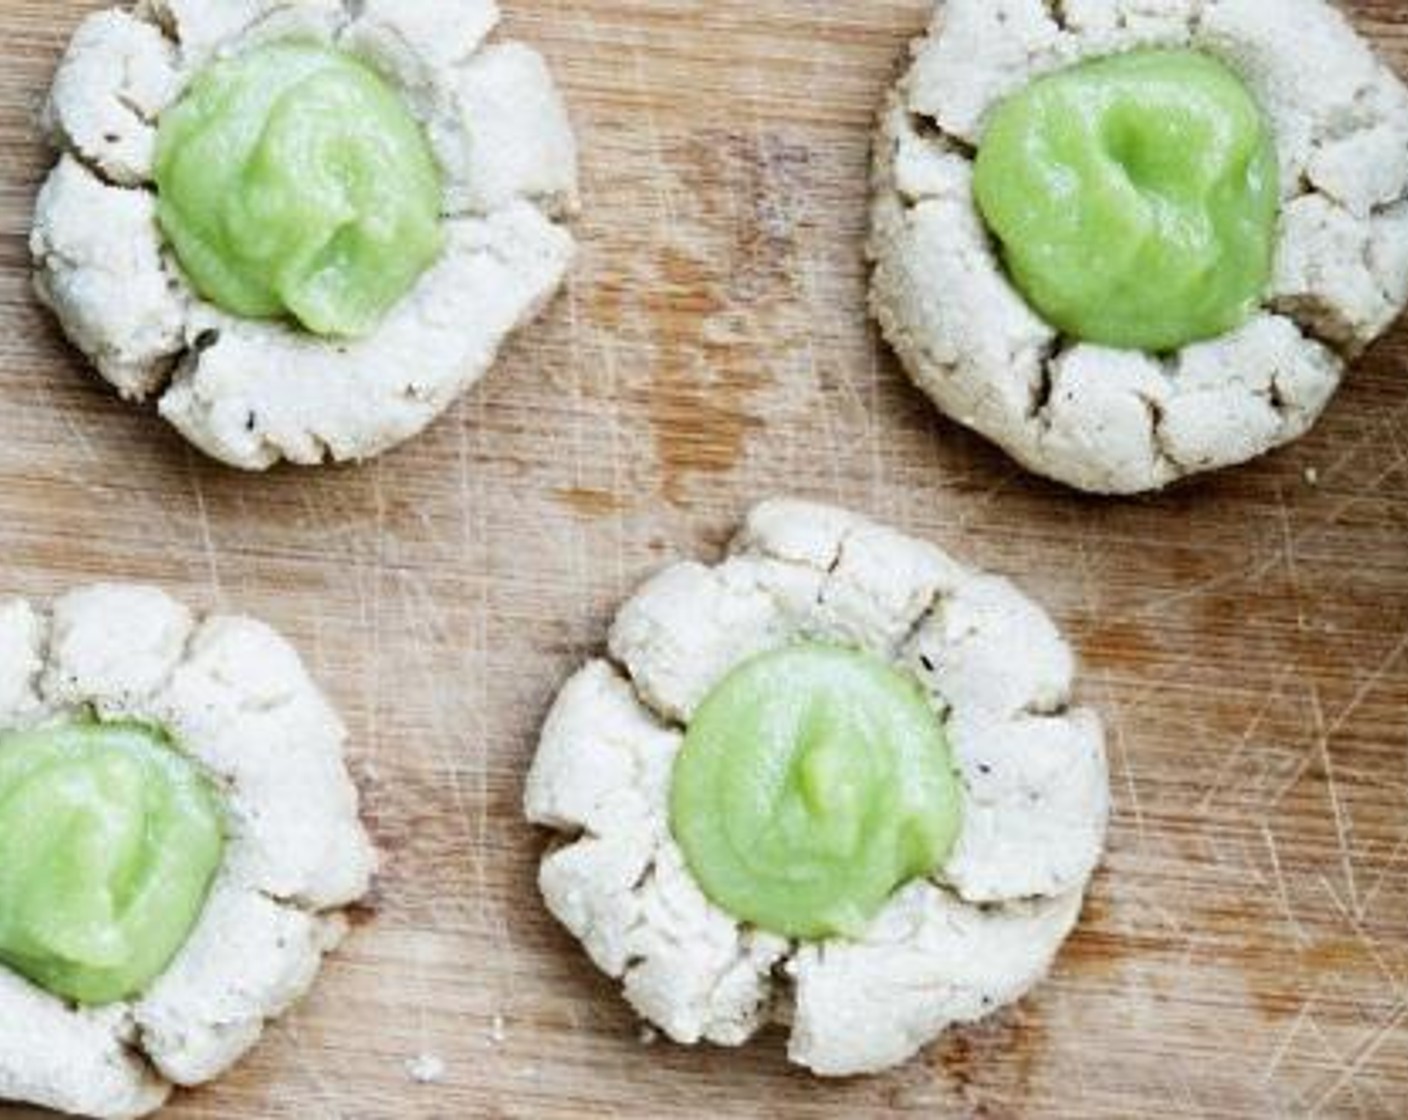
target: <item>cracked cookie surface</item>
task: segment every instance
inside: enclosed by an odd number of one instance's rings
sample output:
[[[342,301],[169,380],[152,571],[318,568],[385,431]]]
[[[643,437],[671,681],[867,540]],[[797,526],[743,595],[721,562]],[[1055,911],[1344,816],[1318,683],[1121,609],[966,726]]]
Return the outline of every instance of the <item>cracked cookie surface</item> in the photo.
[[[303,464],[371,458],[416,435],[490,369],[505,338],[536,316],[565,280],[576,247],[563,222],[577,207],[577,150],[565,108],[541,56],[522,44],[489,39],[500,15],[494,0],[204,0],[143,0],[134,11],[102,10],[80,25],[56,75],[43,119],[61,158],[39,195],[31,240],[36,287],[75,345],[125,398],[157,398],[161,414],[204,452],[237,468],[262,471],[283,459]],[[371,335],[354,342],[328,342],[278,322],[240,319],[198,299],[165,245],[156,221],[152,165],[158,117],[210,60],[289,38],[330,44],[370,64],[400,93],[428,136],[445,181],[446,251]]]
[[[526,788],[528,819],[560,834],[540,866],[540,885],[550,911],[577,937],[599,969],[621,981],[630,1005],[678,1042],[741,1045],[771,1020],[791,1024],[790,1059],[822,1075],[871,1073],[902,1062],[951,1024],[975,1020],[1020,997],[1042,978],[1078,917],[1085,887],[1100,858],[1109,808],[1103,732],[1097,716],[1073,703],[1074,656],[1046,614],[1003,579],[970,570],[938,549],[840,510],[788,500],[757,506],[720,565],[679,564],[652,578],[618,614],[609,639],[610,657],[590,663],[564,687],[546,723]],[[669,827],[670,776],[689,721],[704,696],[743,660],[806,639],[863,648],[914,675],[947,721],[964,789],[964,826],[956,847],[936,874],[905,886],[855,941],[797,942],[745,927],[707,900],[690,873]]]
[[[267,1022],[283,1014],[312,985],[322,960],[346,932],[341,910],[366,894],[375,859],[357,812],[357,795],[344,766],[345,727],[285,641],[264,625],[241,617],[198,618],[155,588],[100,584],[68,594],[44,611],[17,599],[0,604],[0,726],[11,729],[38,727],[91,711],[106,719],[132,718],[163,726],[224,793],[228,835],[223,862],[200,920],[167,970],[138,998],[99,1008],[76,1008],[0,967],[0,1097],[93,1117],[134,1118],[159,1108],[174,1085],[193,1085],[216,1078],[254,1045]]]
[[[1408,91],[1331,4],[1315,0],[943,0],[908,72],[886,101],[875,153],[872,208],[872,311],[912,379],[947,415],[993,440],[1030,470],[1085,491],[1116,494],[1156,490],[1190,475],[1236,465],[1299,438],[1316,423],[1342,382],[1347,365],[1390,326],[1408,302]],[[1239,330],[1166,356],[1113,350],[1067,339],[1036,314],[1010,281],[973,201],[972,162],[987,120],[1000,102],[1035,78],[1084,60],[1145,46],[1203,50],[1228,64],[1250,87],[1273,126],[1281,166],[1282,208],[1271,286],[1260,311]]]

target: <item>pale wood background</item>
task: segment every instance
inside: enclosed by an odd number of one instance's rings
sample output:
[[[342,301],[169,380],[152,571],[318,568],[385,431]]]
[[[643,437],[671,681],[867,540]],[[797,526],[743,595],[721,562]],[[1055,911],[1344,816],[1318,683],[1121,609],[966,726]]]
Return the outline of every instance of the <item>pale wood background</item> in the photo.
[[[244,477],[204,462],[152,415],[119,404],[67,349],[29,295],[25,234],[44,160],[31,121],[60,47],[93,0],[0,0],[0,587],[39,596],[98,577],[152,580],[202,606],[257,612],[299,643],[349,718],[368,819],[387,860],[374,907],[302,1011],[270,1030],[254,1057],[215,1087],[179,1098],[170,1115],[194,1118],[981,1115],[988,1116],[1405,1116],[1408,1100],[1408,329],[1372,353],[1314,436],[1264,463],[1148,501],[1094,502],[1028,479],[975,438],[934,417],[865,324],[861,255],[868,134],[878,97],[926,16],[926,0],[508,0],[511,27],[546,50],[570,95],[585,154],[584,257],[570,291],[485,384],[417,443],[366,468]],[[714,554],[750,501],[781,490],[850,504],[1014,576],[1055,610],[1085,657],[1084,693],[1109,720],[1117,811],[1106,872],[1052,982],[1014,1012],[948,1039],[894,1075],[835,1086],[787,1071],[776,1034],[738,1053],[642,1045],[625,1006],[540,908],[533,880],[541,838],[519,820],[520,785],[552,692],[599,643],[611,611],[643,576],[677,556]],[[1408,71],[1408,5],[1366,0],[1351,5],[1360,24]],[[448,1063],[442,1085],[412,1084],[402,1063],[426,1052]]]

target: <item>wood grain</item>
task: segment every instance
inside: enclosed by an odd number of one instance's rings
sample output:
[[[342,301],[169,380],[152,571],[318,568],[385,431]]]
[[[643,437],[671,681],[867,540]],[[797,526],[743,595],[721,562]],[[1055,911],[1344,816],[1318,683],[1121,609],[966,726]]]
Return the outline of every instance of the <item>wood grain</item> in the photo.
[[[365,468],[242,477],[201,460],[151,414],[122,405],[88,374],[29,296],[25,242],[33,195],[46,163],[32,120],[60,47],[93,0],[0,0],[0,553],[4,591],[44,595],[96,577],[153,580],[200,605],[257,612],[296,639],[349,718],[368,818],[387,860],[375,903],[304,1009],[270,1030],[253,1058],[214,1087],[178,1098],[169,1115],[185,1118],[969,1115],[973,1116],[1405,1116],[1408,1098],[1408,329],[1372,352],[1314,435],[1268,461],[1148,501],[1093,502],[1024,477],[1004,457],[930,412],[866,326],[861,255],[868,134],[880,93],[925,17],[925,0],[508,0],[511,28],[544,48],[569,91],[585,154],[584,258],[569,292],[483,387],[413,446]],[[1014,1012],[948,1039],[893,1076],[832,1086],[787,1071],[776,1033],[738,1053],[642,1045],[632,1016],[541,909],[533,882],[541,838],[519,820],[521,781],[546,704],[569,671],[598,646],[611,611],[641,578],[676,556],[713,555],[752,500],[782,491],[846,503],[1017,578],[1054,609],[1083,652],[1085,694],[1109,720],[1117,810],[1106,871],[1052,982]],[[1360,0],[1353,15],[1408,72],[1408,6]],[[446,1061],[443,1084],[413,1084],[403,1063],[425,1053]]]

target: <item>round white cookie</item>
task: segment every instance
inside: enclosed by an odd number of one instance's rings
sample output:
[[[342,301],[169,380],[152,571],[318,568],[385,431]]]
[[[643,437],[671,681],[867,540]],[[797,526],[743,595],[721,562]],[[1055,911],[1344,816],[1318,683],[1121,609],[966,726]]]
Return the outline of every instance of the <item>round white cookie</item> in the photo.
[[[39,196],[31,241],[39,295],[55,312],[71,340],[123,396],[137,401],[158,395],[160,412],[201,450],[235,467],[258,471],[285,459],[302,464],[370,458],[417,434],[487,372],[508,335],[537,315],[568,275],[575,243],[561,222],[577,207],[577,159],[566,110],[540,55],[520,43],[488,41],[500,15],[494,0],[143,0],[133,13],[115,9],[95,13],[80,26],[59,68],[45,114],[49,133],[62,156]],[[334,44],[369,63],[399,91],[425,128],[445,176],[447,245],[441,257],[370,336],[353,342],[321,339],[278,322],[244,320],[199,300],[165,246],[155,218],[153,155],[158,117],[211,59],[290,36]]]
[[[375,858],[358,816],[357,796],[344,764],[345,728],[290,646],[267,626],[241,617],[199,619],[157,589],[102,584],[66,595],[43,612],[20,600],[0,604],[0,729],[31,728],[94,710],[108,718],[132,717],[164,726],[224,792],[228,833],[223,862],[200,920],[174,961],[140,998],[97,1009],[75,1008],[0,965],[0,1100],[21,1101],[90,1117],[137,1117],[159,1108],[174,1085],[191,1086],[218,1077],[256,1043],[267,1021],[282,1015],[312,985],[324,955],[336,946],[347,929],[341,910],[366,894]]]
[[[1036,473],[1094,493],[1133,493],[1156,489],[1193,474],[1239,464],[1303,435],[1326,409],[1350,361],[1387,329],[1408,302],[1408,91],[1330,3],[1314,0],[943,0],[908,72],[888,98],[876,151],[870,254],[873,260],[872,310],[911,377],[944,413],[988,437]],[[973,157],[995,106],[1037,77],[1080,61],[1139,47],[1193,48],[1218,57],[1243,78],[1270,118],[1279,152],[1283,201],[1273,279],[1261,310],[1240,330],[1165,357],[1076,343],[1043,320],[1010,282],[973,199]]]
[[[1072,705],[1073,655],[1047,616],[1006,581],[968,569],[939,550],[837,509],[778,500],[755,508],[725,561],[715,567],[681,563],[651,580],[621,611],[610,633],[610,660],[593,661],[566,685],[548,719],[526,787],[527,818],[562,834],[541,862],[540,885],[550,911],[580,940],[598,967],[621,982],[636,1011],[678,1042],[740,1045],[771,1020],[791,1025],[790,1058],[820,1075],[841,1076],[877,1071],[904,1061],[951,1024],[974,1021],[1023,996],[1044,974],[1079,915],[1084,889],[1101,856],[1109,806],[1102,726],[1092,711]],[[673,764],[696,706],[740,661],[808,638],[863,648],[918,676],[947,720],[965,792],[962,836],[942,869],[900,891],[858,940],[799,943],[743,926],[704,897],[671,834],[667,811]]]

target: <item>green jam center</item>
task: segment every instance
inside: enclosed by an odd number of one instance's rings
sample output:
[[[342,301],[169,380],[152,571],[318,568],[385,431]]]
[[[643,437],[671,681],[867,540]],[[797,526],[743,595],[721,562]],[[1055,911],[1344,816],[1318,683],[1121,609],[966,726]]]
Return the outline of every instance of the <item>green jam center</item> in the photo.
[[[1258,306],[1269,282],[1279,206],[1277,157],[1271,131],[1248,89],[1224,64],[1197,52],[1144,50],[1082,64],[1038,80],[997,108],[979,150],[973,183],[978,206],[1001,247],[1009,273],[1034,308],[1061,331],[1083,342],[1164,353],[1242,326]]]
[[[180,102],[161,118],[156,155],[158,221],[196,291],[226,311],[247,318],[291,317],[309,331],[330,337],[367,335],[437,259],[443,246],[441,178],[426,137],[399,97],[371,70],[349,56],[317,45],[285,43],[216,63],[200,74]]]
[[[0,962],[57,996],[85,1005],[100,1005],[136,996],[161,974],[186,941],[202,910],[224,850],[222,815],[217,794],[193,764],[177,752],[160,731],[133,723],[81,723],[0,735]]]
[[[779,935],[810,939],[859,935],[900,885],[938,869],[956,841],[961,822],[960,790],[944,729],[918,683],[868,654],[808,643],[758,657],[737,668],[706,697],[689,726],[673,775],[670,824],[692,872],[709,899],[735,918]]]

